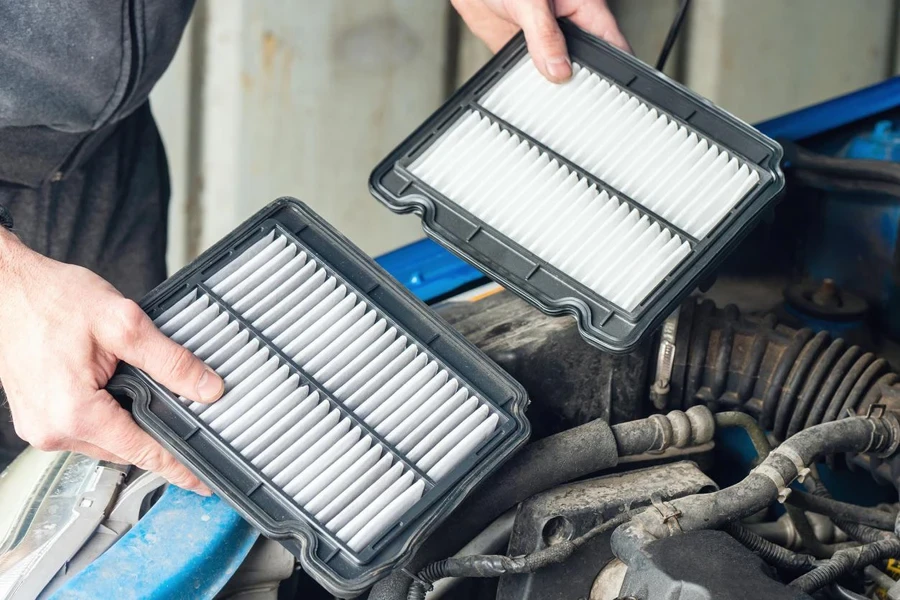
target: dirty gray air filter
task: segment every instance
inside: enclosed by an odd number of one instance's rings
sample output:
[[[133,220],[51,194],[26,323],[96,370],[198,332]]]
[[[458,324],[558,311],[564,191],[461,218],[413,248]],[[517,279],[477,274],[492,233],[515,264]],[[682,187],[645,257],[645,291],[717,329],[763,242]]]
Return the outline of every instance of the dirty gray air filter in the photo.
[[[632,57],[562,21],[573,63],[573,79],[562,85],[551,84],[536,70],[520,34],[375,170],[369,183],[374,195],[395,212],[418,212],[428,234],[505,286],[550,314],[574,313],[584,337],[604,349],[618,353],[632,350],[646,333],[653,330],[696,285],[708,275],[775,200],[784,184],[779,166],[782,150],[775,142]]]
[[[271,205],[152,293],[142,304],[162,332],[191,350],[225,379],[225,395],[209,406],[177,398],[137,370],[124,365],[110,388],[118,395],[132,398],[135,419],[266,535],[281,541],[298,556],[304,569],[337,596],[352,597],[388,573],[481,480],[528,437],[528,425],[523,416],[525,393],[519,385],[416,300],[351,244],[296,200],[284,199]]]

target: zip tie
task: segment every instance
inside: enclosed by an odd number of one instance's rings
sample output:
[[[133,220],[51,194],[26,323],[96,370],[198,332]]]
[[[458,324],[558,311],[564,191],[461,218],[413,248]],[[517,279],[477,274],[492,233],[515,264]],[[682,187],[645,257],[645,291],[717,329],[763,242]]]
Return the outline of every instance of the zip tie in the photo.
[[[773,450],[772,454],[778,454],[790,460],[794,465],[797,472],[796,479],[802,484],[811,471],[797,452],[793,448],[783,446]]]
[[[399,570],[409,577],[414,581],[421,585],[426,592],[430,592],[434,589],[432,583],[427,582],[419,577],[417,573],[413,573],[406,567],[404,567]]]
[[[764,463],[762,463],[750,472],[762,475],[770,479],[776,487],[778,492],[778,499],[779,503],[784,503],[791,492],[790,488],[787,487],[784,478],[778,470],[771,466]]]

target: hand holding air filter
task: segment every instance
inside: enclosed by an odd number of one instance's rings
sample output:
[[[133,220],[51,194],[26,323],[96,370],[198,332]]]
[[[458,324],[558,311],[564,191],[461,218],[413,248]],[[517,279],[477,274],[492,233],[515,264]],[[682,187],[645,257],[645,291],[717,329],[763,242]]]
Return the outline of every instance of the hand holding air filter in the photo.
[[[777,144],[632,57],[563,22],[573,63],[573,79],[563,84],[551,83],[537,71],[520,36],[511,42],[430,119],[375,170],[370,183],[374,194],[395,212],[419,211],[428,234],[546,312],[576,314],[585,337],[608,351],[628,351],[653,329],[725,255],[774,200],[784,183],[778,165],[782,150]]]
[[[214,405],[178,398],[137,370],[126,366],[115,384],[119,392],[134,397],[134,418],[265,534],[281,541],[299,557],[304,569],[336,595],[353,597],[387,573],[462,500],[463,495],[525,441],[529,428],[522,414],[525,398],[522,388],[406,292],[369,259],[297,201],[287,199],[274,203],[155,291],[142,304],[162,332],[200,357],[225,380],[225,393]]]

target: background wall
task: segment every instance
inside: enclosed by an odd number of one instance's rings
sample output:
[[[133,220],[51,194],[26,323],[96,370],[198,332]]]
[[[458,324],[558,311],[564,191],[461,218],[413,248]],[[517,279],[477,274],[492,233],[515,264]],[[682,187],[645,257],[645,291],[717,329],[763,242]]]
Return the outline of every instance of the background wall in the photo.
[[[485,47],[464,28],[446,0],[201,0],[175,61],[151,97],[171,161],[173,188],[169,265],[173,271],[277,196],[293,195],[308,203],[373,256],[422,237],[417,219],[393,215],[372,199],[367,190],[368,173],[383,156],[437,107],[445,96],[490,58]],[[759,121],[878,81],[898,72],[898,0],[693,0],[689,19],[666,69],[669,74],[749,122]],[[638,58],[653,63],[678,6],[678,0],[609,0]]]

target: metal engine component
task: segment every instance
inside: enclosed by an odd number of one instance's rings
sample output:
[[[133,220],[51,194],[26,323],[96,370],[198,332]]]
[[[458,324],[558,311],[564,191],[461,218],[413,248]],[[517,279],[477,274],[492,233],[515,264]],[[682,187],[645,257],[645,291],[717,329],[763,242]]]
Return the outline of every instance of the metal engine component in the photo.
[[[646,397],[650,368],[650,342],[630,354],[616,355],[601,352],[585,343],[581,337],[575,319],[547,316],[507,291],[501,291],[476,302],[447,302],[437,307],[440,315],[521,383],[532,400],[529,412],[534,439],[562,431],[598,418],[614,423],[629,421],[646,415],[649,407]]]
[[[276,542],[260,536],[243,562],[222,590],[216,595],[216,600],[277,600],[279,585],[293,574],[295,567],[295,559],[284,547]]]
[[[682,600],[742,600],[750,598],[764,598],[768,600],[810,600],[811,596],[784,585],[777,578],[774,570],[726,533],[721,531],[703,530],[655,541],[647,545],[633,560],[626,573],[620,596],[644,600],[671,598]]]
[[[3,502],[3,509],[0,513],[0,598],[34,598],[43,593],[49,594],[60,582],[83,565],[76,557],[82,552],[99,538],[113,542],[116,536],[108,534],[104,523],[114,504],[124,473],[123,468],[69,452],[44,453],[28,448],[0,474],[0,498]]]
[[[758,523],[745,524],[746,528],[768,540],[790,549],[800,549],[805,541],[789,514],[784,514],[775,521],[770,521]],[[828,517],[811,512],[807,512],[806,516],[812,527],[812,532],[819,543],[828,544],[847,541],[846,535],[837,528]]]
[[[513,556],[527,554],[580,535],[604,520],[612,517],[627,509],[635,509],[652,503],[715,490],[717,485],[692,462],[683,461],[588,480],[561,486],[537,495],[522,503],[516,516],[508,553]],[[610,534],[595,537],[563,563],[549,566],[532,573],[505,576],[500,578],[497,600],[565,600],[590,597],[598,571],[615,558],[610,548]]]

